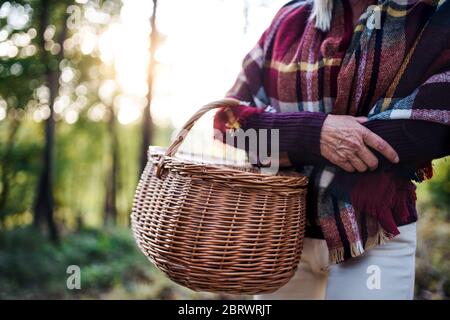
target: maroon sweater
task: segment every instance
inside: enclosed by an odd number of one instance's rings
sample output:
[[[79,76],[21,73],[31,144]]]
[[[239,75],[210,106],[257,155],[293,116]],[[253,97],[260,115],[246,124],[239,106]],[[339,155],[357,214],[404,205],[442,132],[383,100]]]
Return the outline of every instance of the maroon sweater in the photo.
[[[296,166],[311,164],[331,164],[320,155],[320,136],[322,125],[327,115],[323,113],[308,112],[274,113],[263,112],[254,114],[247,118],[242,129],[279,129],[280,137],[280,152],[287,152],[292,163]],[[393,120],[387,121],[378,120],[365,122],[363,125],[378,135],[390,144],[398,152],[401,164],[418,164],[448,155],[450,151],[450,127],[441,124],[417,120]],[[382,155],[374,151],[379,160],[381,165],[390,165]]]

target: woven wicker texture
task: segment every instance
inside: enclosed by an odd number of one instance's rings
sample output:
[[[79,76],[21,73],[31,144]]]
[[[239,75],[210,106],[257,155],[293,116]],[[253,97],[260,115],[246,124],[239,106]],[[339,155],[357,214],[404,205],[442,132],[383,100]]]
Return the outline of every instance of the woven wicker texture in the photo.
[[[175,157],[177,149],[195,122],[207,111],[233,102],[226,99],[204,106],[188,121],[179,135],[165,153],[149,152],[149,160],[137,187],[131,216],[132,228],[138,246],[149,259],[172,280],[193,290],[237,294],[253,294],[273,292],[288,282],[295,272],[300,258],[305,227],[305,202],[307,178],[299,174],[285,175],[265,175],[252,170],[201,163]]]

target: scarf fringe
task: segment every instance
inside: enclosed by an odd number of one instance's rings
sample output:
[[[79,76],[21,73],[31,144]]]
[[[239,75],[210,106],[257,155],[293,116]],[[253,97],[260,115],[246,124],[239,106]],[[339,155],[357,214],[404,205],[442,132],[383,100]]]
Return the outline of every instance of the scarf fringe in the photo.
[[[413,178],[416,182],[420,182],[419,183],[432,178],[433,176],[433,169],[432,164],[433,163],[429,162],[425,164],[420,168],[416,170],[415,175]]]
[[[373,237],[369,237],[366,242],[365,247],[366,250],[386,243],[394,238],[394,235],[388,232],[381,228],[380,228],[378,232]]]
[[[355,243],[352,243],[351,246],[351,253],[352,257],[355,257],[360,255],[364,253],[364,248],[361,242],[359,241]]]
[[[329,258],[332,264],[336,264],[340,262],[344,261],[344,248],[342,247],[338,248],[336,248],[332,250],[329,251]]]
[[[396,236],[386,231],[380,227],[376,235],[368,238],[364,248],[361,242],[352,243],[350,247],[351,251],[351,256],[356,257],[360,256],[365,253],[368,249],[384,244],[391,240]],[[339,248],[335,248],[329,251],[329,257],[331,264],[337,264],[344,261],[344,246]]]
[[[391,171],[381,171],[358,176],[356,181],[351,191],[351,202],[355,210],[369,215],[376,219],[377,222],[381,224],[382,228],[395,235],[399,233],[397,226],[397,222],[407,222],[409,215],[411,205],[415,203],[415,186],[409,179],[399,176]]]

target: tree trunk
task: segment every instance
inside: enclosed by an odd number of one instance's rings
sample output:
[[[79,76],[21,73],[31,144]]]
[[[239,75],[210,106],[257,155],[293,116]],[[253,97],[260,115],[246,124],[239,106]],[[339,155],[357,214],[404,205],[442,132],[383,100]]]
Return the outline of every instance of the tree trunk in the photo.
[[[119,150],[117,128],[116,116],[114,112],[113,107],[111,107],[111,111],[110,118],[108,122],[108,131],[110,138],[111,161],[109,171],[109,173],[106,178],[106,187],[105,206],[104,225],[115,225],[117,222],[117,207],[116,203],[118,182],[119,168]]]
[[[43,154],[43,167],[39,179],[34,208],[34,219],[33,223],[35,227],[40,228],[46,225],[48,229],[49,235],[52,241],[57,242],[59,238],[58,230],[54,218],[53,174],[54,168],[55,121],[54,118],[54,102],[59,90],[59,80],[60,76],[59,63],[64,58],[63,44],[67,34],[67,25],[66,21],[67,13],[61,21],[61,30],[59,36],[58,42],[60,46],[60,51],[56,57],[57,61],[56,67],[51,68],[49,54],[45,49],[45,44],[44,33],[50,22],[50,0],[42,0],[41,4],[40,29],[40,49],[42,53],[42,58],[46,66],[46,72],[45,79],[50,92],[48,101],[50,110],[50,114],[48,118],[45,122],[45,144]]]
[[[153,124],[151,116],[151,111],[152,95],[155,70],[156,65],[155,54],[158,44],[158,33],[156,25],[157,4],[157,0],[153,0],[153,8],[152,15],[150,21],[151,26],[150,41],[150,58],[148,66],[148,83],[147,104],[143,111],[142,130],[142,139],[140,159],[140,173],[144,170],[147,160],[147,153],[149,145],[152,143],[153,133]]]
[[[53,180],[53,169],[54,163],[53,159],[54,141],[55,122],[53,118],[53,111],[51,111],[50,115],[45,124],[45,143],[43,159],[43,166],[39,180],[37,194],[34,211],[34,225],[39,228],[43,226],[46,223],[51,240],[57,242],[59,237],[58,232],[54,218]]]
[[[21,122],[13,118],[11,121],[11,123],[7,138],[5,151],[1,158],[2,167],[1,172],[0,179],[2,187],[0,194],[0,226],[2,225],[3,219],[2,211],[5,209],[9,194],[12,180],[14,177],[14,173],[12,169],[10,171],[12,151],[13,153],[15,139]]]
[[[11,124],[6,143],[5,151],[1,158],[2,168],[1,177],[2,189],[0,193],[0,213],[5,207],[8,196],[10,189],[10,172],[9,168],[11,160],[12,153],[14,148],[14,143],[20,124],[18,120],[13,118],[11,121]]]

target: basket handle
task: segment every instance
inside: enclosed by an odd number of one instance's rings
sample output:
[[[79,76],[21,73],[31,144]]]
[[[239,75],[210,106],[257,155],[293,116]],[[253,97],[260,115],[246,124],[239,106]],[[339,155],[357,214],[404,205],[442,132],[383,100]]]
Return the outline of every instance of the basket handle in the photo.
[[[181,130],[178,134],[175,139],[167,149],[164,155],[160,159],[157,165],[156,170],[156,177],[160,178],[164,164],[165,157],[170,157],[174,155],[178,150],[181,144],[184,140],[189,132],[197,121],[206,113],[211,110],[222,107],[227,106],[234,106],[239,105],[239,101],[232,99],[223,99],[216,101],[212,102],[200,108],[184,125]]]

